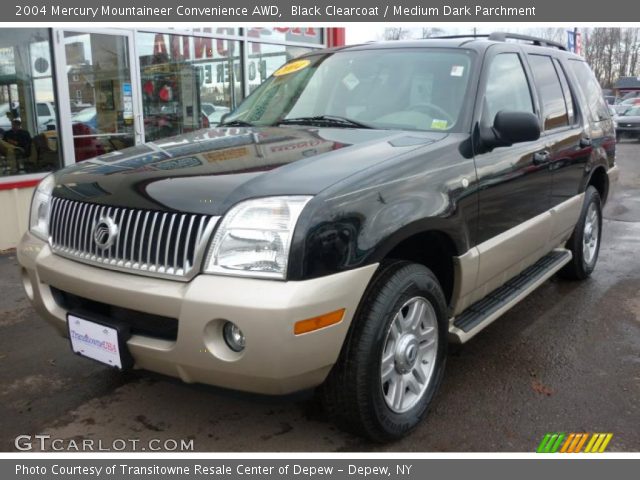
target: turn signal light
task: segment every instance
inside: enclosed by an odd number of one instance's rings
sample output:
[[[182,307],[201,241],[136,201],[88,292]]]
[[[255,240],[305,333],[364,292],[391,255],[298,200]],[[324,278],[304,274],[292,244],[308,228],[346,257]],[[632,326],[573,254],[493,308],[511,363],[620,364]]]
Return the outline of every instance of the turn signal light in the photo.
[[[344,315],[345,309],[341,309],[336,311],[332,312],[316,317],[296,322],[294,326],[294,334],[298,335],[311,332],[331,325],[336,324],[342,321]]]

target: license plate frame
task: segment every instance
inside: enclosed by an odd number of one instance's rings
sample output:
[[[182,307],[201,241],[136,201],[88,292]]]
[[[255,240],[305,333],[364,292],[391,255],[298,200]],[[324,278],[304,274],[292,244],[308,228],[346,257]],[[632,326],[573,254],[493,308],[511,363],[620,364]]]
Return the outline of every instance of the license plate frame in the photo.
[[[70,347],[73,353],[84,358],[90,359],[104,365],[120,370],[126,370],[132,368],[134,362],[128,348],[127,343],[131,336],[130,329],[126,324],[97,317],[89,313],[79,311],[67,313],[67,323]]]

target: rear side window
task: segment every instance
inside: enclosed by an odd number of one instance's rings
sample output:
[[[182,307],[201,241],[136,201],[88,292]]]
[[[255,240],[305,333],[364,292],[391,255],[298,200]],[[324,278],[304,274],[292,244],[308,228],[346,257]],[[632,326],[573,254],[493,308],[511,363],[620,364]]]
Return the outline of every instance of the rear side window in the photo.
[[[576,77],[581,90],[586,98],[591,119],[596,122],[609,119],[610,115],[599,84],[590,68],[584,61],[576,60],[571,60],[568,62]]]
[[[550,130],[569,125],[568,113],[564,95],[558,74],[553,64],[551,56],[533,55],[529,55],[529,60],[535,81],[540,93],[544,123],[544,130]]]
[[[485,97],[485,102],[482,121],[486,125],[492,124],[497,113],[502,110],[526,112],[534,113],[533,104],[529,84],[518,53],[503,53],[495,56],[489,67]]]

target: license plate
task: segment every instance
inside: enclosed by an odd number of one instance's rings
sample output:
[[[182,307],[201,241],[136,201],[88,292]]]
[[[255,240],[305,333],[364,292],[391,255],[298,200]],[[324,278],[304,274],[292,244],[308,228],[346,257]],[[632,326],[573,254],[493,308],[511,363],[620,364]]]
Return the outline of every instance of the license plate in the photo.
[[[98,361],[104,364],[122,369],[123,365],[120,342],[118,331],[114,328],[80,318],[70,314],[68,317],[68,323],[69,333],[72,349],[75,353]]]

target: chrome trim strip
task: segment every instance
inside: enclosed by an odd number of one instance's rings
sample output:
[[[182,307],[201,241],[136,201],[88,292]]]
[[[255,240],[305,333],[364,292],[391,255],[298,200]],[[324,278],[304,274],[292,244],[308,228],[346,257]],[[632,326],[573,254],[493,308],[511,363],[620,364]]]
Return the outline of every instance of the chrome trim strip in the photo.
[[[70,259],[97,266],[130,273],[186,281],[198,274],[208,241],[220,218],[197,214],[134,210],[122,207],[112,207],[54,198],[52,204],[49,245],[54,253]],[[110,216],[118,226],[120,230],[115,243],[106,249],[99,248],[92,237],[93,228],[101,217],[106,215]]]

